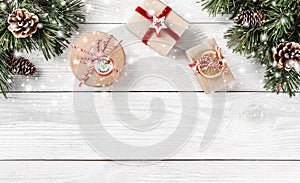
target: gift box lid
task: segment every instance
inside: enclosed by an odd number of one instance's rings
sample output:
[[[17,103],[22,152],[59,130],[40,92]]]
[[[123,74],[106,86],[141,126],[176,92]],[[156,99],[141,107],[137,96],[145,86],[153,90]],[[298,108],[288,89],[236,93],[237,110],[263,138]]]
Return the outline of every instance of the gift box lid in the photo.
[[[170,36],[166,33],[162,31],[161,37],[157,37],[156,35],[153,35],[147,44],[149,46],[158,52],[162,55],[166,56],[177,42]],[[138,37],[140,39],[142,39],[148,30],[152,22],[148,20],[143,16],[136,11],[129,21],[126,26],[128,30]],[[183,36],[182,35],[189,26],[189,23],[183,18],[174,11],[171,11],[168,15],[165,20],[166,25],[180,37]],[[143,4],[139,7],[156,16],[162,13],[162,11],[166,8],[165,4],[158,0],[145,0]]]

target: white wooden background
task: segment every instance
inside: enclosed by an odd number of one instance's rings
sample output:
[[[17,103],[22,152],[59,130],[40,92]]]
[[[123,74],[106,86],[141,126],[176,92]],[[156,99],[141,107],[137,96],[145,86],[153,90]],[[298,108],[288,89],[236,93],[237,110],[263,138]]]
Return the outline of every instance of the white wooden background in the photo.
[[[290,98],[284,95],[277,96],[264,90],[262,79],[265,71],[261,66],[250,63],[250,61],[226,48],[226,41],[222,38],[225,30],[230,26],[230,22],[224,17],[210,18],[195,0],[163,0],[191,23],[190,29],[200,36],[207,35],[215,37],[222,48],[236,78],[236,82],[226,94],[226,102],[224,122],[217,136],[211,145],[204,151],[199,150],[201,139],[208,124],[206,120],[201,120],[189,142],[175,155],[163,161],[155,161],[155,157],[142,160],[126,159],[116,162],[106,159],[97,153],[88,145],[80,132],[73,109],[73,91],[77,89],[73,87],[75,81],[70,69],[68,60],[69,50],[62,56],[46,62],[38,52],[28,55],[36,65],[39,71],[32,77],[15,77],[14,89],[9,95],[9,99],[0,98],[0,182],[143,182],[289,182],[300,182],[300,97]],[[126,86],[126,80],[135,80],[144,75],[142,71],[134,61],[155,54],[152,50],[138,42],[134,36],[121,31],[130,16],[141,1],[137,0],[86,0],[86,8],[88,12],[87,24],[81,25],[80,32],[71,39],[72,43],[85,33],[91,31],[105,31],[116,30],[116,36],[126,42],[136,42],[125,47],[128,61],[125,73],[135,73],[123,79],[122,83],[118,83],[120,90],[112,92],[125,92],[130,90]],[[169,132],[175,125],[168,120],[179,118],[181,109],[178,103],[178,94],[173,86],[166,84],[164,80],[155,77],[150,80],[142,80],[131,90],[130,105],[134,106],[131,112],[142,118],[149,116],[150,106],[150,99],[158,96],[170,103],[172,112],[170,118],[166,118],[160,129],[143,138],[138,134],[120,126],[120,122],[113,118],[105,122],[110,131],[125,143],[136,145],[146,145],[156,143],[163,139],[162,134]],[[177,81],[176,85],[184,86],[178,92],[196,92],[200,106],[200,110],[208,113],[211,103],[211,96],[205,95],[187,65],[188,61],[182,56],[176,56],[174,63],[185,69],[195,84],[196,89],[185,87],[183,80],[175,67],[159,68]],[[105,91],[111,91],[113,88],[97,89],[95,96],[100,99],[96,109],[107,117],[114,115],[110,107],[112,102]],[[88,87],[79,90],[88,91]]]

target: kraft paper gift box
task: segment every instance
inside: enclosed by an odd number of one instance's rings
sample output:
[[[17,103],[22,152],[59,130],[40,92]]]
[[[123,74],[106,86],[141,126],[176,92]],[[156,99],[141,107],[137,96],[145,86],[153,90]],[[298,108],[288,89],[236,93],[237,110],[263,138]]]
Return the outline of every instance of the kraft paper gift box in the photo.
[[[111,85],[119,78],[125,66],[126,55],[123,48],[120,43],[113,49],[107,52],[110,48],[113,48],[115,44],[119,42],[115,37],[106,33],[102,32],[89,32],[76,41],[71,51],[70,60],[71,68],[73,73],[80,82],[80,86],[83,84],[94,87],[103,87]],[[110,70],[102,70],[97,67],[103,65],[100,61],[101,60],[109,61],[107,65],[108,67],[103,67]],[[103,53],[103,55],[97,59],[95,66],[93,66],[94,58]],[[103,44],[107,44],[102,51],[101,51],[96,48],[102,48]],[[101,42],[98,40],[102,40]]]
[[[225,72],[223,72],[218,76],[213,78],[209,78],[201,74],[200,72],[196,71],[196,75],[202,88],[206,94],[211,94],[211,93],[220,89],[233,82],[235,79],[230,69],[227,64],[224,60],[222,53],[220,51],[220,56],[224,62],[223,61],[225,68]],[[214,38],[207,38],[200,42],[200,44],[186,51],[186,54],[191,63],[195,63],[203,54],[208,52],[211,51],[218,51],[215,49],[219,48]]]
[[[142,6],[137,7],[134,14],[126,26],[128,30],[138,37],[142,42],[150,47],[159,53],[164,56],[168,55],[168,54],[174,46],[179,40],[182,35],[189,26],[189,23],[176,13],[168,6],[167,6],[158,0],[145,0]]]

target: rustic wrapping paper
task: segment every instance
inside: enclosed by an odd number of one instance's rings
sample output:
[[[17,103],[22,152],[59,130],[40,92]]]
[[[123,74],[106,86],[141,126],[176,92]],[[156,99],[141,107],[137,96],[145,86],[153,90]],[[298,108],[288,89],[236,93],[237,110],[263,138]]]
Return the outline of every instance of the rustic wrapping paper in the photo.
[[[162,55],[165,56],[168,54],[177,42],[171,37],[167,34],[162,31],[162,37],[159,38],[155,35],[152,36],[151,40],[149,40],[148,45],[149,46],[156,51]],[[126,26],[128,30],[138,37],[140,39],[142,39],[149,28],[149,26],[151,23],[150,21],[146,19],[141,15],[137,12],[135,12],[133,16],[131,18]],[[189,23],[176,13],[173,10],[166,18],[165,22],[167,26],[175,32],[180,38],[182,35],[189,26]],[[165,8],[167,6],[160,1],[158,0],[145,0],[143,4],[141,7],[149,12],[154,12],[154,15],[158,16]]]
[[[73,47],[71,51],[70,62],[72,71],[76,78],[81,81],[84,77],[84,75],[88,72],[89,64],[85,64],[81,63],[76,59],[79,58],[77,57],[85,55],[83,53],[74,48]],[[109,35],[105,33],[101,32],[90,32],[92,33],[88,33],[80,38],[74,45],[76,45],[80,48],[86,49],[86,50],[90,51],[96,48],[96,44],[97,40],[102,39],[106,39]],[[118,79],[119,75],[115,70],[112,74],[111,74],[107,76],[102,76],[98,75],[95,71],[93,71],[90,78],[83,84],[85,84],[89,86],[96,87],[102,87],[110,85],[114,83],[114,81]],[[114,64],[116,68],[119,72],[122,72],[124,68],[125,64],[125,53],[121,45],[117,46],[112,52],[105,56],[109,56],[114,62]],[[113,37],[110,42],[109,41],[108,47],[115,45],[117,42],[116,38]]]
[[[200,74],[196,75],[199,80],[200,84],[202,88],[206,94],[209,94],[220,89],[234,81],[235,79],[231,71],[227,65],[226,63],[226,65],[228,72],[224,73],[220,76],[215,78],[210,79],[205,77]],[[204,40],[198,45],[186,51],[186,54],[191,63],[195,62],[201,55],[208,51],[211,51],[216,49],[217,44],[214,38],[209,38]]]

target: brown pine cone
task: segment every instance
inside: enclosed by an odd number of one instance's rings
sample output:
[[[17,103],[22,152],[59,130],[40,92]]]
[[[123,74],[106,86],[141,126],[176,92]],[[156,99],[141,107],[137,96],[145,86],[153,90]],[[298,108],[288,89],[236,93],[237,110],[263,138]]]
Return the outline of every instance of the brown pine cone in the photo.
[[[260,11],[258,10],[246,10],[241,12],[234,18],[234,22],[239,25],[243,27],[251,28],[256,27],[262,26],[263,24],[263,20],[265,19],[265,15]]]
[[[29,12],[25,9],[17,9],[10,14],[8,20],[7,20],[9,24],[10,24],[8,28],[13,34],[16,38],[25,38],[29,36],[31,37],[35,32],[37,32],[39,20],[38,16],[37,16],[34,14]]]
[[[280,69],[284,67],[286,71],[290,71],[294,66],[295,62],[296,62],[300,63],[300,46],[298,43],[294,42],[283,42],[285,43],[280,43],[277,49],[277,51],[274,55],[274,59],[277,63],[278,68],[280,68]]]
[[[6,64],[7,62],[8,69],[12,74],[19,75],[23,75],[27,76],[29,75],[33,75],[36,71],[35,65],[33,64],[27,59],[23,57],[14,57],[12,54],[10,57],[6,59]]]

